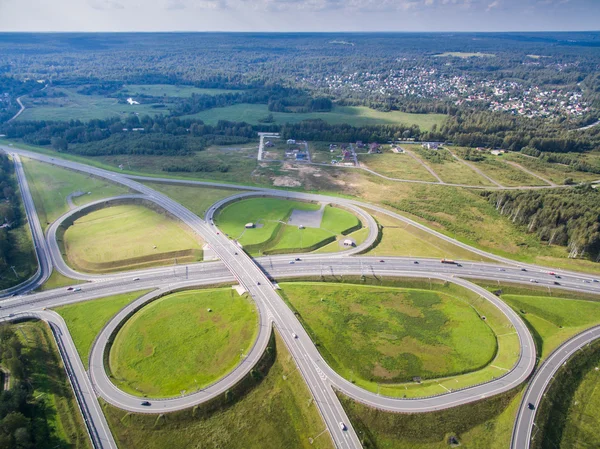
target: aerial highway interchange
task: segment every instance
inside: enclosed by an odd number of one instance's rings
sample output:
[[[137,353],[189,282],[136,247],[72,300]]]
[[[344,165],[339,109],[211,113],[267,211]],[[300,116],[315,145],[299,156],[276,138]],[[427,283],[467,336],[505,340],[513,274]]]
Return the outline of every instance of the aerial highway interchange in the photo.
[[[469,281],[475,279],[497,282],[532,283],[550,288],[600,294],[600,283],[592,275],[520,263],[466,245],[379,206],[342,198],[279,190],[227,185],[245,191],[217,202],[207,210],[205,217],[198,217],[180,204],[138,181],[158,179],[124,175],[69,161],[14,148],[2,147],[13,157],[25,207],[35,245],[39,268],[33,277],[19,286],[2,292],[0,315],[2,320],[38,318],[48,322],[55,337],[94,447],[117,448],[98,402],[98,397],[124,410],[142,413],[160,413],[188,408],[222,394],[248,374],[264,352],[274,325],[294,358],[316,402],[336,447],[343,448],[361,448],[360,441],[336,395],[336,390],[366,405],[393,412],[419,413],[443,409],[479,400],[510,390],[531,378],[516,419],[513,435],[512,449],[523,449],[529,446],[536,410],[550,380],[558,368],[584,345],[600,337],[600,328],[594,328],[572,338],[559,347],[536,369],[536,351],[532,336],[523,321],[511,308],[489,291]],[[415,399],[391,398],[367,391],[346,380],[329,367],[294,314],[278,295],[274,280],[322,275],[333,276],[382,276],[433,279],[451,282],[471,290],[492,303],[507,317],[519,337],[520,353],[517,362],[511,370],[489,382],[431,397]],[[104,354],[108,343],[121,322],[152,299],[189,286],[215,285],[239,283],[254,300],[259,313],[260,326],[257,340],[238,366],[219,381],[197,392],[172,399],[152,400],[151,407],[141,405],[140,398],[121,391],[109,379],[104,366]],[[185,223],[208,244],[220,260],[182,266],[153,268],[106,275],[91,275],[77,272],[65,264],[56,240],[56,230],[66,219],[99,203],[124,201],[138,199],[154,203]],[[217,228],[213,219],[215,212],[230,201],[253,196],[270,196],[335,204],[353,211],[369,229],[369,237],[355,248],[340,253],[267,256],[251,258]],[[83,172],[121,184],[138,193],[100,200],[71,210],[50,225],[46,236],[42,230],[21,164],[20,156]],[[408,223],[480,256],[485,262],[462,262],[458,264],[441,264],[438,259],[395,257],[382,258],[359,255],[377,239],[377,225],[366,209],[374,210]],[[95,340],[90,356],[89,373],[83,366],[64,320],[49,308],[147,288],[154,290],[125,307],[106,325]],[[53,269],[70,278],[88,281],[79,291],[65,292],[64,288],[34,293],[48,279]],[[164,182],[216,186],[220,184],[168,179]]]

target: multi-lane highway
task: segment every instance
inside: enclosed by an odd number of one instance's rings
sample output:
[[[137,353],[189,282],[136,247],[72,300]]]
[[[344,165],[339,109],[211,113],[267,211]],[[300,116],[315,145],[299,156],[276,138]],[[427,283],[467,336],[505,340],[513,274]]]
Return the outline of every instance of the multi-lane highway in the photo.
[[[535,366],[535,350],[530,333],[518,315],[495,296],[466,280],[470,278],[501,282],[535,283],[553,288],[600,293],[600,285],[592,276],[561,270],[550,276],[548,268],[522,264],[470,247],[383,208],[350,200],[320,195],[243,187],[247,192],[222,201],[208,209],[205,221],[171,199],[129,177],[77,163],[10,148],[9,151],[121,183],[140,193],[123,197],[117,200],[144,200],[153,202],[184,222],[210,245],[221,261],[196,264],[185,267],[164,267],[105,276],[93,276],[75,272],[64,263],[56,241],[56,229],[63,221],[93,205],[82,206],[66,214],[50,227],[45,239],[37,220],[38,231],[34,229],[37,218],[29,190],[17,155],[15,160],[28,216],[31,224],[42,274],[15,290],[24,293],[41,283],[50,273],[52,266],[67,276],[88,281],[79,291],[68,293],[63,289],[39,293],[23,294],[3,300],[0,316],[11,319],[34,314],[49,322],[57,339],[93,441],[96,447],[116,447],[103,417],[93,414],[98,401],[92,391],[115,405],[132,411],[157,413],[185,408],[220,394],[248,373],[266,347],[272,324],[278,329],[304,377],[337,447],[352,448],[361,446],[336,396],[334,388],[366,404],[387,410],[405,412],[424,412],[463,404],[506,391],[525,381]],[[345,380],[327,365],[294,315],[281,299],[269,278],[331,275],[404,276],[447,280],[471,289],[500,309],[515,329],[520,339],[520,354],[517,364],[504,376],[488,383],[430,398],[412,399],[386,398],[364,390]],[[153,402],[151,407],[141,407],[140,399],[118,390],[109,380],[103,365],[103,354],[110,337],[122,320],[155,296],[186,286],[236,282],[243,286],[254,299],[260,315],[260,331],[257,341],[237,368],[214,385],[184,397]],[[298,262],[293,255],[251,259],[212,224],[215,210],[229,201],[251,195],[269,195],[334,204],[353,210],[371,230],[367,240],[353,250],[331,255],[303,255]],[[369,246],[377,238],[377,225],[363,207],[387,214],[473,252],[489,262],[465,262],[460,265],[440,264],[439,260],[406,258],[374,258],[355,255]],[[64,322],[44,308],[145,288],[157,289],[133,303],[111,320],[95,341],[90,358],[89,377],[84,371]]]

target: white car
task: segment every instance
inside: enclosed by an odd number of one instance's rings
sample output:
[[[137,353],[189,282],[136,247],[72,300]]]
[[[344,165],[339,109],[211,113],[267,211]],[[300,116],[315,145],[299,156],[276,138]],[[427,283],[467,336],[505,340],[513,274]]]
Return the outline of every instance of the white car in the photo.
[[[538,283],[538,281],[534,279],[530,279],[530,282],[534,283]]]
[[[339,422],[340,427],[342,431],[348,430],[347,429],[346,425],[342,422]]]
[[[296,333],[292,333],[293,338],[296,339],[298,338],[298,335]]]

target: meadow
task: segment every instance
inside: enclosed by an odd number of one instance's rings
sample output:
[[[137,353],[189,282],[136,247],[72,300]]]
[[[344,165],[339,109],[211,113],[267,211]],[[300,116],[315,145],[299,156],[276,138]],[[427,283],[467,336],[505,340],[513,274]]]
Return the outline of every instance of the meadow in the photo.
[[[86,272],[104,273],[167,264],[192,262],[202,260],[202,243],[196,235],[182,223],[167,215],[138,204],[124,204],[111,206],[91,212],[75,220],[73,224],[65,229],[62,243],[67,262],[75,269]]]
[[[255,306],[249,297],[239,295],[234,289],[217,289],[184,291],[168,295],[145,306],[133,315],[118,332],[110,349],[109,358],[110,377],[115,384],[125,391],[138,396],[161,397],[174,397],[186,392],[191,393],[217,381],[243,361],[244,355],[252,348],[258,333],[258,316]]]
[[[44,229],[70,209],[67,200],[68,195],[81,191],[84,195],[72,197],[72,201],[77,207],[100,199],[130,193],[128,188],[83,173],[28,159],[23,158],[23,166],[41,224]]]
[[[38,121],[42,120],[57,121],[104,119],[116,116],[123,118],[134,114],[145,115],[169,114],[168,105],[158,104],[144,104],[132,105],[124,103],[120,103],[118,99],[95,95],[85,95],[77,93],[74,89],[52,87],[47,89],[49,95],[58,95],[39,98],[24,97],[22,101],[26,108],[16,120],[25,121]]]
[[[321,119],[331,124],[347,124],[358,127],[369,125],[402,124],[417,125],[423,130],[430,130],[433,125],[441,126],[445,119],[445,115],[439,114],[420,114],[406,113],[398,111],[382,112],[362,106],[334,106],[331,112],[296,113],[270,112],[266,104],[251,104],[243,103],[225,107],[209,109],[192,115],[184,116],[184,118],[192,118],[199,119],[207,124],[216,125],[219,120],[224,120],[247,123],[257,125],[260,120],[272,114],[275,124],[296,123],[307,120]]]
[[[486,322],[482,320],[468,302],[437,291],[369,286],[295,282],[281,284],[284,299],[297,311],[305,327],[327,362],[344,377],[360,385],[366,382],[385,385],[412,381],[416,376],[424,379],[445,377],[482,369],[495,357],[497,350],[496,336]]]
[[[269,361],[256,368],[253,376],[248,376],[241,387],[243,391],[239,394],[233,389],[229,397],[219,398],[216,402],[201,405],[174,413],[160,415],[134,414],[126,412],[107,404],[102,405],[109,424],[118,445],[130,449],[155,449],[196,447],[201,440],[203,447],[237,449],[276,449],[287,448],[310,449],[333,449],[333,445],[314,401],[295,363],[278,334],[272,344],[267,351]]]
[[[360,154],[358,158],[361,164],[374,171],[382,175],[397,179],[418,180],[433,182],[437,181],[419,162],[406,153],[400,154],[386,151],[381,154]]]
[[[69,331],[82,362],[87,370],[88,367],[90,351],[94,340],[106,323],[119,311],[124,307],[131,302],[152,290],[143,290],[141,291],[133,292],[96,299],[92,301],[88,301],[57,307],[55,311],[60,314],[65,321]]]
[[[600,179],[600,175],[592,173],[577,171],[566,165],[555,163],[551,163],[545,162],[533,157],[517,153],[508,153],[503,156],[507,159],[515,162],[549,180],[559,185],[564,183],[565,179],[570,178],[575,182],[586,182],[595,181]],[[593,156],[579,155],[578,153],[577,157],[590,162],[594,161]]]
[[[53,270],[50,276],[36,291],[45,291],[57,288],[84,283],[86,281],[77,280],[69,278],[63,275],[59,272],[53,269]]]
[[[139,95],[143,95],[157,97],[176,97],[183,98],[190,97],[195,94],[198,95],[217,95],[231,93],[238,93],[243,91],[239,90],[200,88],[194,86],[184,85],[173,85],[161,84],[141,85],[138,84],[134,85],[124,85],[122,91],[122,92],[132,96]]]

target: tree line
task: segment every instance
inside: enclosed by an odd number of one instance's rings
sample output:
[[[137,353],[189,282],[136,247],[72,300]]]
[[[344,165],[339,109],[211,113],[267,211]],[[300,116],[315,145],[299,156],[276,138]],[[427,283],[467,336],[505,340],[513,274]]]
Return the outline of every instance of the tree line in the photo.
[[[12,233],[11,234],[9,229],[19,227],[22,223],[22,215],[18,190],[14,173],[14,166],[6,154],[1,153],[0,156],[0,256],[0,276],[12,276],[10,269],[17,244]]]
[[[600,261],[600,191],[587,184],[569,189],[551,190],[509,191],[487,192],[483,193],[502,215],[508,216],[513,223],[525,227],[528,232],[536,233],[541,240],[551,244],[565,246],[569,248],[569,257],[578,258],[587,258],[594,261]]]

